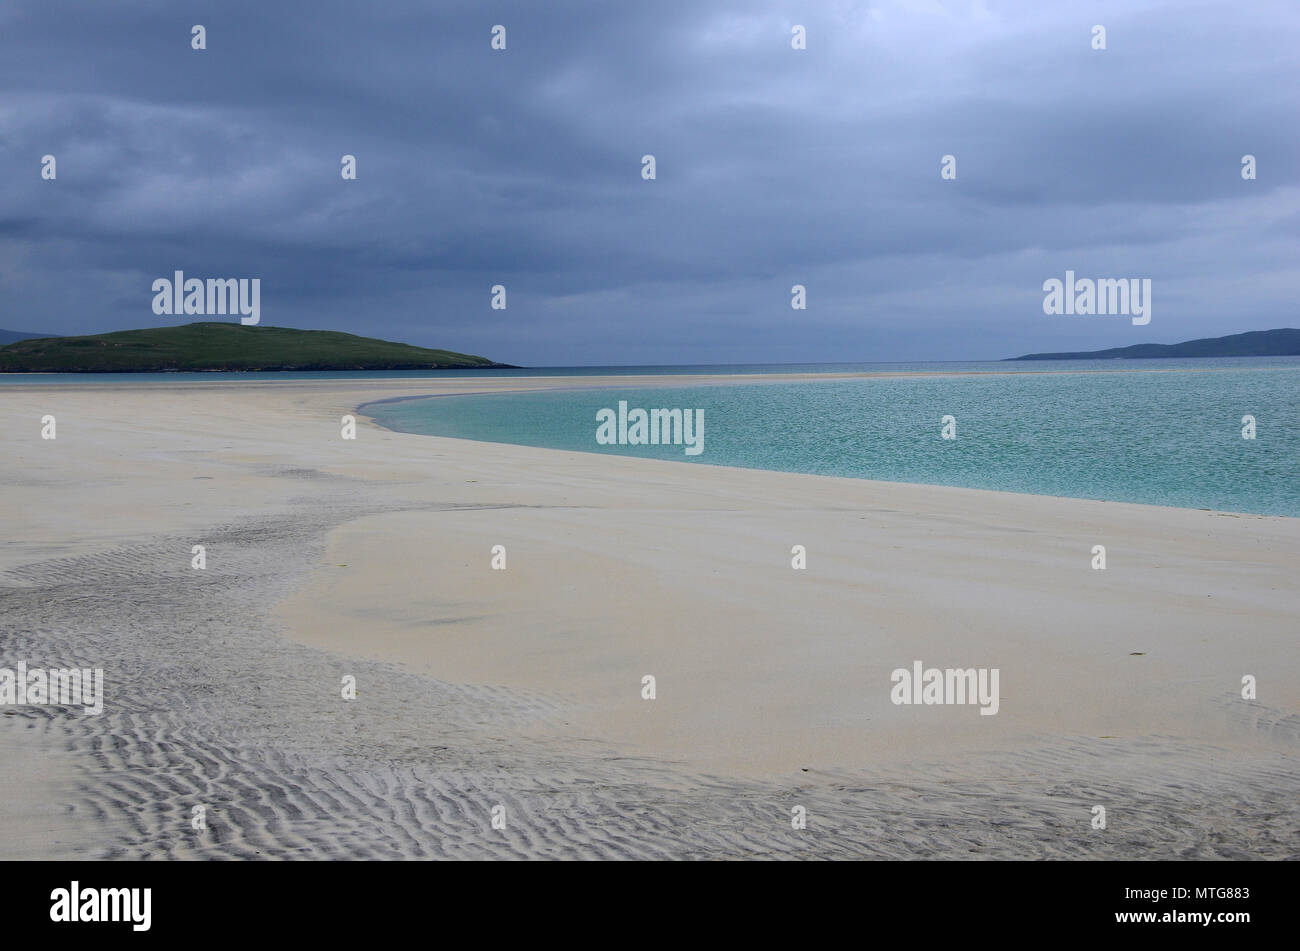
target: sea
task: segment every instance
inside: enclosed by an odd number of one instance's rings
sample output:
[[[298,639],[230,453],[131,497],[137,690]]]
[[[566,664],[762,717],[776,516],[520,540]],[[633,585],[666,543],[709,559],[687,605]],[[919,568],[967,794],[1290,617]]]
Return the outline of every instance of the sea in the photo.
[[[519,370],[259,373],[60,374],[0,375],[0,386],[39,383],[328,380],[333,379],[579,376],[759,375],[755,380],[704,386],[612,385],[528,393],[469,394],[372,403],[364,411],[388,429],[412,433],[702,464],[1271,515],[1300,517],[1300,356],[1177,360],[1055,361],[535,368]],[[688,456],[681,445],[604,445],[597,443],[598,412],[617,409],[621,400],[629,407],[703,410],[703,452]],[[762,380],[762,376],[790,373],[828,375],[848,372],[905,373],[909,376],[797,381]]]

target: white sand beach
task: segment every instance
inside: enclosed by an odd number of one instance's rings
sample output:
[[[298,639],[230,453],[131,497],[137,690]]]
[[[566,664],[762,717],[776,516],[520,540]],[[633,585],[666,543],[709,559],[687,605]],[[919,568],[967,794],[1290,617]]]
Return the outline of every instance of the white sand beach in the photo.
[[[0,663],[104,668],[104,714],[52,707],[0,707],[0,760],[11,764],[0,798],[0,858],[80,857],[1279,858],[1300,856],[1300,596],[1300,520],[758,471],[390,433],[361,416],[356,440],[340,439],[340,417],[368,401],[425,394],[744,381],[687,376],[644,379],[459,377],[435,380],[24,386],[0,389],[4,533],[0,548]],[[895,705],[890,672],[913,665],[999,669],[997,715],[966,705]],[[39,438],[43,415],[57,417],[57,440]],[[206,546],[206,569],[191,568],[192,545]],[[1258,678],[1258,699],[1241,698],[1245,675]],[[791,569],[794,545],[806,546],[807,569]],[[1091,569],[1096,544],[1107,547],[1107,570]],[[207,830],[192,828],[194,806],[205,806]],[[793,807],[806,809],[807,829],[792,829]],[[506,549],[506,570],[490,567],[496,545]],[[644,676],[655,677],[656,699],[642,699]],[[347,676],[356,677],[357,699],[340,696]]]

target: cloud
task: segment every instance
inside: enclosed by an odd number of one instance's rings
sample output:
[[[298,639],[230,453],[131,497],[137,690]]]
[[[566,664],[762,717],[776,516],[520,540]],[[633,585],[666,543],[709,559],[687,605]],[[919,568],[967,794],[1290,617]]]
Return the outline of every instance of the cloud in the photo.
[[[1300,152],[1295,137],[1300,9],[1289,3],[1102,3],[1087,9],[1036,3],[756,3],[752,2],[312,4],[130,2],[86,6],[71,18],[46,1],[13,0],[5,6],[6,55],[0,62],[0,326],[67,334],[152,325],[150,282],[169,273],[263,278],[263,324],[348,330],[535,365],[961,359],[1183,339],[1296,324],[1294,297],[1300,236]],[[1041,283],[1065,272],[1154,280],[1152,324],[1044,317]],[[489,288],[507,285],[509,310],[489,310]],[[789,309],[792,284],[808,286],[808,311]],[[357,156],[358,180],[340,179],[341,155]],[[193,23],[207,26],[207,51],[189,48]],[[58,180],[39,179],[42,155],[58,158]],[[1243,182],[1239,160],[1255,154],[1260,178]],[[506,25],[508,50],[490,50],[490,28]],[[641,155],[656,155],[658,180],[641,180]],[[942,155],[957,157],[957,181],[939,179]],[[1090,49],[1093,24],[1107,26],[1107,50]],[[789,48],[794,23],[807,27],[807,50]]]

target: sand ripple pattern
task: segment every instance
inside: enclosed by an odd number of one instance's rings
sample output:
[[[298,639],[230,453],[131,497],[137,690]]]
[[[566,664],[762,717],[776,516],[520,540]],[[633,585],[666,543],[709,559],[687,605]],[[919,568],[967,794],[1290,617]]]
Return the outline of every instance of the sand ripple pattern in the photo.
[[[0,709],[0,729],[33,731],[47,747],[72,751],[84,774],[80,795],[67,805],[100,832],[78,852],[89,858],[389,858],[1010,858],[1292,858],[1300,856],[1296,718],[1257,713],[1242,728],[1268,734],[1257,758],[1245,763],[1178,740],[1048,742],[1038,752],[1004,756],[988,781],[955,761],[893,775],[809,774],[798,784],[758,783],[697,775],[669,764],[629,758],[594,743],[545,743],[524,739],[520,726],[563,715],[565,699],[500,688],[452,684],[291,644],[279,637],[262,609],[290,590],[322,553],[324,533],[339,523],[380,509],[350,505],[345,492],[322,504],[320,495],[302,499],[284,516],[207,532],[208,570],[189,568],[191,538],[162,538],[98,555],[33,562],[0,576],[0,666],[104,667],[105,713],[84,717],[78,707],[11,707]],[[1090,830],[1091,806],[1107,805],[1109,829]],[[357,677],[358,700],[339,698],[343,674]],[[1157,749],[1167,767],[1152,777],[1143,749]],[[206,806],[208,830],[191,829],[191,809]],[[791,806],[807,808],[807,829],[791,829]],[[491,809],[505,806],[506,829],[492,828]]]

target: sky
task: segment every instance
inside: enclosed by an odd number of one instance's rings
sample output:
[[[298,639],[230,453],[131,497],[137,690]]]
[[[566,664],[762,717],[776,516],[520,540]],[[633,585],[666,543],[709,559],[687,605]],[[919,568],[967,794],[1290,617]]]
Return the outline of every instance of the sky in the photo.
[[[965,360],[1182,340],[1300,324],[1300,4],[1293,1],[1173,2],[702,0],[275,2],[271,0],[5,0],[0,6],[0,328],[65,336],[201,320],[153,314],[152,281],[181,269],[188,277],[261,279],[261,325],[340,330],[533,366]],[[1044,315],[1044,281],[1077,276],[1151,280],[1151,318]],[[206,27],[206,50],[191,49],[193,24]],[[356,180],[341,177],[342,155],[356,156]],[[791,308],[793,285],[806,287],[806,310]],[[41,178],[43,156],[56,157],[56,179]],[[493,285],[506,287],[506,308],[491,308]],[[1245,154],[1256,156],[1256,179],[1242,178]],[[505,50],[491,48],[495,25],[505,26]],[[943,156],[955,157],[955,179],[941,177]],[[655,156],[655,179],[642,177],[645,154]],[[807,49],[792,49],[795,26],[803,26]],[[1106,49],[1094,49],[1094,26],[1104,26]]]

